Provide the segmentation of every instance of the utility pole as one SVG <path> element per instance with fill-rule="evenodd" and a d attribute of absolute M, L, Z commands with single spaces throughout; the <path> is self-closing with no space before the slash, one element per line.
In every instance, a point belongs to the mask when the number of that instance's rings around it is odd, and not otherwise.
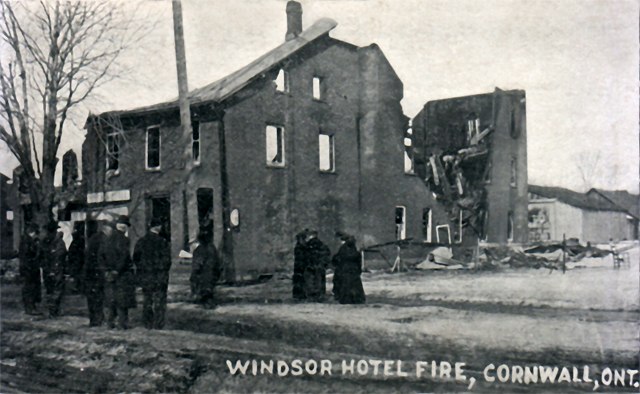
<path fill-rule="evenodd" d="M 188 84 L 185 49 L 181 0 L 172 0 L 173 21 L 174 31 L 174 41 L 176 60 L 179 100 L 180 122 L 182 131 L 180 140 L 184 145 L 184 153 L 183 158 L 185 179 L 184 180 L 184 187 L 182 195 L 183 199 L 183 248 L 187 248 L 189 237 L 188 212 L 188 204 L 187 200 L 189 187 L 188 186 L 192 168 L 192 161 L 191 145 L 192 133 L 190 107 L 188 96 Z"/>

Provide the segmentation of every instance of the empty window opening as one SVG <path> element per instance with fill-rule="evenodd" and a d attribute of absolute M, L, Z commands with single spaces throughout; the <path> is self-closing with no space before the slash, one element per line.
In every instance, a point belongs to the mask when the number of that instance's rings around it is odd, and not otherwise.
<path fill-rule="evenodd" d="M 313 77 L 313 98 L 316 100 L 320 100 L 324 99 L 323 94 L 324 96 L 323 87 L 323 79 L 320 77 Z"/>
<path fill-rule="evenodd" d="M 119 154 L 120 150 L 119 146 L 120 144 L 118 131 L 111 130 L 107 133 L 106 146 L 106 169 L 108 170 L 117 171 L 119 168 Z"/>
<path fill-rule="evenodd" d="M 489 184 L 491 183 L 492 173 L 492 163 L 491 159 L 488 159 L 486 163 L 485 171 L 484 175 L 484 179 L 485 183 Z"/>
<path fill-rule="evenodd" d="M 446 243 L 451 244 L 451 235 L 450 226 L 447 224 L 443 225 L 440 225 L 436 226 L 436 229 L 437 243 Z"/>
<path fill-rule="evenodd" d="M 327 172 L 335 172 L 335 140 L 334 135 L 330 134 L 325 134 L 321 133 L 319 136 L 319 167 L 320 171 Z"/>
<path fill-rule="evenodd" d="M 515 157 L 511 157 L 510 174 L 510 185 L 514 187 L 517 185 L 517 162 Z"/>
<path fill-rule="evenodd" d="M 467 133 L 468 141 L 468 142 L 472 141 L 473 137 L 480 133 L 480 119 L 476 117 L 468 120 L 467 123 L 468 135 Z"/>
<path fill-rule="evenodd" d="M 395 211 L 396 238 L 398 240 L 402 240 L 406 238 L 406 208 L 403 206 L 396 206 Z"/>
<path fill-rule="evenodd" d="M 512 212 L 508 212 L 507 219 L 507 241 L 512 242 L 514 238 L 514 231 L 513 214 Z"/>
<path fill-rule="evenodd" d="M 214 197 L 212 188 L 198 188 L 196 194 L 197 204 L 198 218 L 198 222 L 201 227 L 205 227 L 211 225 L 213 221 L 213 217 Z"/>
<path fill-rule="evenodd" d="M 463 214 L 462 210 L 460 210 L 459 215 L 458 228 L 458 232 L 456 242 L 458 243 L 462 243 L 463 225 Z"/>
<path fill-rule="evenodd" d="M 267 165 L 271 166 L 280 167 L 284 166 L 285 161 L 284 154 L 284 127 L 268 125 L 266 128 L 266 159 Z"/>
<path fill-rule="evenodd" d="M 195 165 L 200 163 L 200 123 L 196 120 L 192 120 L 192 159 Z"/>
<path fill-rule="evenodd" d="M 432 210 L 429 208 L 424 208 L 423 211 L 422 219 L 423 227 L 423 234 L 425 242 L 432 242 Z"/>
<path fill-rule="evenodd" d="M 488 241 L 489 223 L 489 214 L 488 210 L 487 210 L 482 213 L 482 226 L 480 238 L 483 241 Z"/>
<path fill-rule="evenodd" d="M 520 131 L 516 123 L 515 109 L 511 112 L 510 121 L 510 134 L 512 138 L 516 139 L 519 137 Z"/>
<path fill-rule="evenodd" d="M 156 169 L 160 168 L 160 137 L 160 127 L 154 126 L 147 129 L 147 138 L 146 161 L 146 169 Z"/>
<path fill-rule="evenodd" d="M 404 160 L 404 172 L 407 174 L 415 174 L 415 168 L 414 157 L 412 149 L 413 143 L 412 138 L 412 130 L 410 126 L 405 134 L 404 141 L 404 152 L 403 156 Z"/>
<path fill-rule="evenodd" d="M 280 92 L 289 92 L 289 74 L 286 70 L 280 69 L 277 76 L 275 80 L 276 86 L 276 90 Z"/>

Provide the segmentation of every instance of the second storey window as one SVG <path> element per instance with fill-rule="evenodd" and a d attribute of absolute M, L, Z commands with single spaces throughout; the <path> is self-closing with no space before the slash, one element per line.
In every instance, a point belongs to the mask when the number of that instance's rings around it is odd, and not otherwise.
<path fill-rule="evenodd" d="M 514 188 L 517 184 L 517 162 L 515 157 L 511 157 L 510 174 L 510 185 Z"/>
<path fill-rule="evenodd" d="M 280 126 L 268 125 L 266 127 L 266 162 L 268 166 L 283 167 L 285 163 L 284 150 L 284 128 Z"/>
<path fill-rule="evenodd" d="M 289 76 L 288 72 L 282 69 L 280 69 L 278 74 L 275 80 L 276 85 L 276 89 L 277 91 L 286 93 L 289 92 Z"/>
<path fill-rule="evenodd" d="M 319 170 L 323 172 L 335 172 L 335 140 L 334 135 L 321 133 L 319 135 Z"/>
<path fill-rule="evenodd" d="M 199 121 L 193 119 L 192 124 L 192 159 L 195 165 L 200 163 L 200 128 Z"/>
<path fill-rule="evenodd" d="M 119 135 L 118 131 L 111 130 L 107 133 L 106 140 L 106 169 L 116 171 L 119 169 Z"/>
<path fill-rule="evenodd" d="M 322 100 L 324 99 L 323 84 L 323 79 L 320 77 L 315 76 L 317 77 L 313 77 L 313 99 L 318 100 Z"/>
<path fill-rule="evenodd" d="M 404 139 L 404 170 L 405 174 L 415 174 L 415 169 L 413 157 L 412 146 L 412 135 L 408 133 Z"/>
<path fill-rule="evenodd" d="M 154 126 L 147 129 L 146 148 L 146 169 L 160 169 L 160 150 L 161 142 L 160 129 L 158 126 Z"/>

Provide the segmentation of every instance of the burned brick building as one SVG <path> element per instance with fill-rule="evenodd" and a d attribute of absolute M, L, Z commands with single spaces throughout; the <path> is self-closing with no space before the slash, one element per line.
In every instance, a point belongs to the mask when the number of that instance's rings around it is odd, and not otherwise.
<path fill-rule="evenodd" d="M 490 243 L 527 242 L 528 234 L 528 218 L 526 124 L 526 103 L 525 92 L 518 90 L 504 91 L 497 88 L 493 93 L 482 94 L 427 102 L 422 111 L 412 120 L 410 156 L 414 163 L 415 171 L 435 194 L 440 204 L 448 213 L 451 221 L 459 220 L 458 241 L 467 244 L 475 242 L 480 239 Z"/>
<path fill-rule="evenodd" d="M 288 30 L 284 42 L 245 67 L 216 82 L 189 92 L 192 128 L 188 142 L 181 131 L 178 99 L 132 110 L 107 112 L 87 117 L 87 137 L 83 145 L 83 179 L 87 188 L 87 230 L 100 214 L 129 214 L 132 222 L 130 233 L 133 243 L 146 232 L 146 224 L 154 217 L 164 218 L 163 234 L 170 240 L 174 258 L 196 237 L 200 226 L 213 222 L 214 240 L 223 252 L 227 280 L 236 280 L 291 267 L 295 234 L 305 228 L 318 229 L 320 237 L 335 251 L 338 245 L 334 235 L 337 230 L 354 234 L 362 247 L 408 238 L 425 243 L 459 243 L 463 224 L 425 180 L 425 161 L 432 152 L 426 148 L 432 141 L 416 139 L 416 172 L 404 168 L 406 136 L 410 121 L 402 112 L 403 84 L 378 46 L 374 44 L 361 48 L 328 35 L 337 25 L 332 19 L 321 19 L 303 31 L 300 4 L 291 1 L 287 5 Z M 492 138 L 495 144 L 502 144 L 502 122 L 512 122 L 500 109 L 495 135 L 482 141 L 483 146 Z M 502 174 L 502 159 L 495 159 L 494 175 L 509 178 L 509 173 Z M 526 186 L 526 157 L 523 165 L 517 170 Z M 520 209 L 512 206 L 514 222 L 519 223 Z M 503 187 L 503 180 L 495 180 L 489 191 Z M 507 105 L 509 93 L 500 94 L 500 105 Z M 502 212 L 498 205 L 489 213 L 497 215 Z M 526 200 L 523 207 L 526 231 Z M 518 141 L 525 141 L 524 129 Z M 523 120 L 524 103 L 519 108 Z"/>
<path fill-rule="evenodd" d="M 91 115 L 87 122 L 88 133 L 83 148 L 83 177 L 87 185 L 88 220 L 104 212 L 130 215 L 133 224 L 130 235 L 133 240 L 143 235 L 148 221 L 154 216 L 166 218 L 165 235 L 170 239 L 174 257 L 197 235 L 199 224 L 213 218 L 215 242 L 219 244 L 225 230 L 231 240 L 227 257 L 227 277 L 234 279 L 290 266 L 295 234 L 305 228 L 317 228 L 320 237 L 336 250 L 334 233 L 338 230 L 355 234 L 362 246 L 423 234 L 422 210 L 426 207 L 434 208 L 433 220 L 446 220 L 445 213 L 437 210 L 435 200 L 420 178 L 405 174 L 403 169 L 404 133 L 408 120 L 402 111 L 403 85 L 377 44 L 359 47 L 330 37 L 329 33 L 337 24 L 331 19 L 322 19 L 301 32 L 301 15 L 289 7 L 289 33 L 285 42 L 235 73 L 189 94 L 192 117 L 192 165 L 184 166 L 177 100 L 132 110 Z"/>

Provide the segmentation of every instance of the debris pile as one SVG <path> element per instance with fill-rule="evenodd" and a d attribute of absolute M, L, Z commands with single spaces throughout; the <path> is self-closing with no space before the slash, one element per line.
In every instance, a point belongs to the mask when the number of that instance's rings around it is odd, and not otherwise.
<path fill-rule="evenodd" d="M 479 254 L 466 261 L 454 259 L 451 248 L 439 247 L 430 252 L 424 260 L 414 267 L 418 270 L 468 269 L 481 270 L 498 270 L 502 268 L 529 268 L 538 269 L 543 268 L 551 270 L 577 267 L 574 263 L 584 260 L 591 262 L 590 258 L 598 259 L 607 256 L 611 251 L 599 249 L 590 245 L 584 246 L 575 241 L 569 240 L 563 247 L 563 243 L 548 243 L 532 245 L 524 248 L 516 245 L 487 245 L 479 248 Z"/>
<path fill-rule="evenodd" d="M 426 171 L 425 182 L 437 199 L 443 203 L 451 222 L 462 220 L 462 228 L 470 228 L 478 237 L 483 238 L 483 225 L 487 207 L 487 196 L 485 187 L 490 171 L 488 156 L 490 148 L 490 138 L 486 138 L 493 130 L 491 125 L 480 132 L 478 128 L 470 128 L 465 143 L 462 147 L 448 149 L 444 151 L 437 148 L 426 162 Z"/>

